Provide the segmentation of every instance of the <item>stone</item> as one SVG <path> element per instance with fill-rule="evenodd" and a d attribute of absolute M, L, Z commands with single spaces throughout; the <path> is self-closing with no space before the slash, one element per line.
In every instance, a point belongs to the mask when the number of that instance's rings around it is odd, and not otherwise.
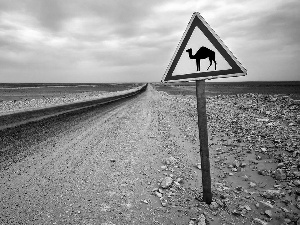
<path fill-rule="evenodd" d="M 293 182 L 295 186 L 300 187 L 300 180 L 294 180 Z"/>
<path fill-rule="evenodd" d="M 257 186 L 254 182 L 250 182 L 249 185 L 252 189 L 253 188 Z"/>
<path fill-rule="evenodd" d="M 253 224 L 256 225 L 268 225 L 268 223 L 258 218 L 254 218 L 253 220 Z"/>
<path fill-rule="evenodd" d="M 276 169 L 275 174 L 274 175 L 276 180 L 282 180 L 286 179 L 286 175 L 284 171 L 281 169 Z"/>
<path fill-rule="evenodd" d="M 238 171 L 237 168 L 232 168 L 231 171 L 233 172 L 237 172 Z"/>
<path fill-rule="evenodd" d="M 242 186 L 237 186 L 239 187 L 236 187 L 237 192 L 238 191 L 242 191 L 243 190 Z"/>
<path fill-rule="evenodd" d="M 243 175 L 242 178 L 246 181 L 250 180 L 248 179 L 250 178 L 246 175 Z"/>
<path fill-rule="evenodd" d="M 275 185 L 277 184 L 273 185 L 274 188 L 279 189 L 280 189 L 282 185 L 280 184 Z"/>
<path fill-rule="evenodd" d="M 270 210 L 265 210 L 264 214 L 265 212 L 265 216 L 266 214 L 270 219 L 272 216 L 272 211 Z"/>
<path fill-rule="evenodd" d="M 194 220 L 190 220 L 188 225 L 196 225 L 195 221 Z"/>
<path fill-rule="evenodd" d="M 282 207 L 280 207 L 283 212 L 287 213 L 291 212 L 286 208 Z"/>
<path fill-rule="evenodd" d="M 270 120 L 267 118 L 257 118 L 257 122 L 268 122 Z"/>
<path fill-rule="evenodd" d="M 232 166 L 236 168 L 240 167 L 240 162 L 238 160 L 234 160 L 234 163 L 233 161 Z"/>
<path fill-rule="evenodd" d="M 281 168 L 284 167 L 285 164 L 283 163 L 278 163 L 277 166 L 277 168 Z"/>
<path fill-rule="evenodd" d="M 200 170 L 203 169 L 201 167 L 201 163 L 199 163 L 194 166 Z"/>
<path fill-rule="evenodd" d="M 146 200 L 142 200 L 140 201 L 146 204 L 148 204 L 150 203 Z"/>
<path fill-rule="evenodd" d="M 267 210 L 275 208 L 274 207 L 271 203 L 263 201 L 260 201 L 259 204 L 259 208 L 264 211 Z"/>
<path fill-rule="evenodd" d="M 228 173 L 229 176 L 233 176 L 233 173 Z"/>
<path fill-rule="evenodd" d="M 244 206 L 244 207 L 247 211 L 251 211 L 251 207 L 247 205 Z"/>
<path fill-rule="evenodd" d="M 260 194 L 262 195 L 262 196 L 268 199 L 276 199 L 280 198 L 281 195 L 280 190 L 273 190 L 269 189 L 271 190 L 267 190 Z"/>
<path fill-rule="evenodd" d="M 219 206 L 218 205 L 216 202 L 211 202 L 210 206 L 209 206 L 211 210 L 215 210 L 218 209 Z"/>
<path fill-rule="evenodd" d="M 183 183 L 183 178 L 177 178 L 176 182 L 179 183 Z"/>
<path fill-rule="evenodd" d="M 165 189 L 170 187 L 172 185 L 173 179 L 170 177 L 165 177 L 162 181 L 160 185 L 161 187 Z"/>
<path fill-rule="evenodd" d="M 261 148 L 261 151 L 264 153 L 266 153 L 267 149 L 265 148 Z"/>
<path fill-rule="evenodd" d="M 200 214 L 200 215 L 198 219 L 198 224 L 196 225 L 206 225 L 206 221 L 205 216 L 204 214 Z"/>
<path fill-rule="evenodd" d="M 219 199 L 217 199 L 215 200 L 217 204 L 221 207 L 224 207 L 224 203 Z"/>
<path fill-rule="evenodd" d="M 294 105 L 300 105 L 300 100 L 294 100 L 292 101 Z"/>
<path fill-rule="evenodd" d="M 236 216 L 240 216 L 241 214 L 241 212 L 235 209 L 232 211 L 232 214 Z"/>
<path fill-rule="evenodd" d="M 297 178 L 300 178 L 300 171 L 293 171 L 293 175 Z"/>
<path fill-rule="evenodd" d="M 154 188 L 153 187 L 152 192 L 155 192 L 159 190 L 158 188 Z"/>
<path fill-rule="evenodd" d="M 162 166 L 161 167 L 162 170 L 166 170 L 167 168 L 168 167 L 164 165 Z"/>
<path fill-rule="evenodd" d="M 167 205 L 167 200 L 165 198 L 161 198 L 160 201 L 161 201 L 161 205 L 164 207 L 168 206 Z"/>
<path fill-rule="evenodd" d="M 155 193 L 155 194 L 158 198 L 162 198 L 163 195 L 161 195 L 163 194 L 157 191 L 153 193 Z"/>
<path fill-rule="evenodd" d="M 244 162 L 242 162 L 240 165 L 241 168 L 244 168 L 248 165 Z"/>
<path fill-rule="evenodd" d="M 163 163 L 167 165 L 171 165 L 176 163 L 177 161 L 177 159 L 172 156 L 169 157 L 163 160 Z"/>

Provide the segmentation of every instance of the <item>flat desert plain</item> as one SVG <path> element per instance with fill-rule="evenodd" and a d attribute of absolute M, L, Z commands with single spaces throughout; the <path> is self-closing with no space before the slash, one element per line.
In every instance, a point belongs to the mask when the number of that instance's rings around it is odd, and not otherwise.
<path fill-rule="evenodd" d="M 271 87 L 271 93 L 268 86 L 242 84 L 226 85 L 207 84 L 207 113 L 213 201 L 209 206 L 202 201 L 202 167 L 200 159 L 195 91 L 193 84 L 181 84 L 151 84 L 144 93 L 105 112 L 99 108 L 76 114 L 49 119 L 14 129 L 0 131 L 0 196 L 1 200 L 0 221 L 4 224 L 100 224 L 179 224 L 197 225 L 244 224 L 287 224 L 298 225 L 300 221 L 300 140 L 299 90 L 293 86 Z"/>

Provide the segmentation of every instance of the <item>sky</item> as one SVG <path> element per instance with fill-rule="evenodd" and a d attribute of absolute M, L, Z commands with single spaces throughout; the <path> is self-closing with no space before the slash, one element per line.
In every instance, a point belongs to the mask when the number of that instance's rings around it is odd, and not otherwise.
<path fill-rule="evenodd" d="M 239 81 L 300 81 L 300 28 L 300 0 L 294 0 L 155 0 L 33 0 L 0 0 L 0 83 L 21 82 L 85 83 L 118 82 L 160 82 L 191 17 L 194 12 L 199 12 L 247 70 L 248 74 L 244 77 L 215 79 L 214 81 L 230 82 Z"/>

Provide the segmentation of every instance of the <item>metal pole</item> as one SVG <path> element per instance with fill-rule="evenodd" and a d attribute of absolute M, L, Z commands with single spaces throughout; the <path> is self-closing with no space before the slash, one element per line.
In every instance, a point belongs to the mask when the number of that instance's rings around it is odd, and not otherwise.
<path fill-rule="evenodd" d="M 202 175 L 203 197 L 203 201 L 209 204 L 212 202 L 211 184 L 210 167 L 209 153 L 208 144 L 207 120 L 206 112 L 206 108 L 205 85 L 205 80 L 197 80 L 196 83 L 196 93 L 197 101 L 198 123 L 199 134 L 200 146 L 201 165 Z"/>

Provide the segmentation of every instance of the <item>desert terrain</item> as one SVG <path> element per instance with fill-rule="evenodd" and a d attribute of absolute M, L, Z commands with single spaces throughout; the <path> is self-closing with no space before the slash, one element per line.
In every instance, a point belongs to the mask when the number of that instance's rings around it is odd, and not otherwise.
<path fill-rule="evenodd" d="M 276 87 L 266 93 L 267 88 L 262 87 L 263 94 L 247 86 L 253 92 L 249 92 L 242 88 L 222 88 L 207 84 L 207 109 L 213 200 L 211 206 L 202 202 L 201 170 L 198 135 L 195 91 L 193 85 L 172 85 L 154 84 L 149 86 L 147 91 L 136 97 L 120 103 L 75 114 L 61 116 L 19 127 L 0 131 L 0 210 L 0 224 L 165 224 L 300 224 L 300 153 L 299 149 L 300 137 L 299 130 L 300 120 L 297 88 L 293 91 L 283 86 L 292 93 L 280 93 L 281 88 Z"/>

